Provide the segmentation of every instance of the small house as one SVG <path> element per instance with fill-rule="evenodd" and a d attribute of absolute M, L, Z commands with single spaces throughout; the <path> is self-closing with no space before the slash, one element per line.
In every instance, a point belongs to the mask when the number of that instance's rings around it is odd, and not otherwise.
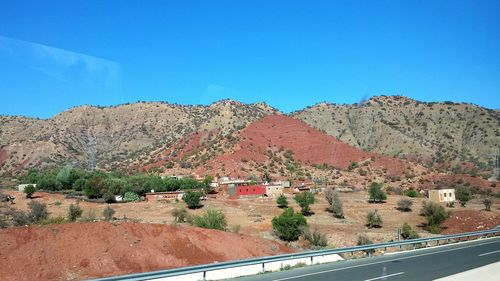
<path fill-rule="evenodd" d="M 429 199 L 434 202 L 443 203 L 453 202 L 456 200 L 455 195 L 455 189 L 436 189 L 434 190 L 429 190 Z"/>
<path fill-rule="evenodd" d="M 154 192 L 146 193 L 145 196 L 146 197 L 146 201 L 161 201 L 165 200 L 167 201 L 174 200 L 179 199 L 177 200 L 182 200 L 184 195 L 184 191 L 174 191 L 172 192 Z"/>
<path fill-rule="evenodd" d="M 279 196 L 284 193 L 283 192 L 284 187 L 281 185 L 265 185 L 266 191 L 266 196 L 271 197 L 275 197 Z"/>

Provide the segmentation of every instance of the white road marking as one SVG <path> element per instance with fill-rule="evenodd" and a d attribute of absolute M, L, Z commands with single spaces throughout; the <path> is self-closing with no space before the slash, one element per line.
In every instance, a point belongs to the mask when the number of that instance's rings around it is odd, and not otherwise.
<path fill-rule="evenodd" d="M 384 279 L 390 277 L 400 275 L 405 273 L 403 272 L 398 272 L 400 273 L 396 273 L 388 275 L 378 277 L 364 280 L 365 281 L 371 281 L 375 280 Z"/>
<path fill-rule="evenodd" d="M 445 250 L 431 253 L 427 253 L 405 257 L 398 258 L 387 260 L 370 263 L 351 266 L 329 270 L 299 275 L 288 277 L 277 279 L 272 280 L 274 281 L 280 281 L 294 279 L 326 273 L 332 272 L 361 267 L 378 264 L 401 260 L 409 259 L 424 256 L 459 250 L 478 246 L 491 244 L 495 243 L 499 243 L 500 241 L 492 241 L 494 242 L 483 243 L 475 245 L 471 245 L 458 248 Z"/>
<path fill-rule="evenodd" d="M 498 251 L 487 252 L 487 253 L 480 254 L 477 256 L 484 256 L 499 252 L 500 252 L 500 250 L 496 250 Z"/>

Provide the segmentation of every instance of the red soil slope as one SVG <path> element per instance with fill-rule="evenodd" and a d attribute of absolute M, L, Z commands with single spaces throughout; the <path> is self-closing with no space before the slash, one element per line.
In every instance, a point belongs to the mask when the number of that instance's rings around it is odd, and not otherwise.
<path fill-rule="evenodd" d="M 124 223 L 115 224 L 103 222 L 96 223 L 75 223 L 58 225 L 23 227 L 0 229 L 0 280 L 75 280 L 164 269 L 201 264 L 293 252 L 292 250 L 278 243 L 242 235 L 220 231 L 188 227 L 156 224 Z"/>
<path fill-rule="evenodd" d="M 484 230 L 495 228 L 496 226 L 500 225 L 500 217 L 494 212 L 489 212 L 482 210 L 481 211 L 475 210 L 455 210 L 451 215 L 444 223 L 445 229 L 442 234 L 451 234 Z"/>
<path fill-rule="evenodd" d="M 317 164 L 329 164 L 339 168 L 345 169 L 349 166 L 351 162 L 358 162 L 371 159 L 373 167 L 380 168 L 387 168 L 388 172 L 392 174 L 398 174 L 403 172 L 407 167 L 407 163 L 403 161 L 392 158 L 379 155 L 374 153 L 366 152 L 339 141 L 335 137 L 327 135 L 299 120 L 282 115 L 271 115 L 250 124 L 240 134 L 241 140 L 233 153 L 228 153 L 221 155 L 209 163 L 215 170 L 219 170 L 223 164 L 227 167 L 235 167 L 244 159 L 251 160 L 261 163 L 269 160 L 267 153 L 268 149 L 292 150 L 294 154 L 294 159 L 299 162 L 306 165 Z"/>

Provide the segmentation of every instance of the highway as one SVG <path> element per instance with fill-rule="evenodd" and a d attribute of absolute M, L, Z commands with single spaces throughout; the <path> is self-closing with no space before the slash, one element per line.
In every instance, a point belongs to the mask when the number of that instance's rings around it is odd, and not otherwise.
<path fill-rule="evenodd" d="M 336 280 L 347 281 L 351 280 L 364 281 L 386 280 L 390 281 L 405 280 L 414 280 L 418 281 L 433 280 L 466 271 L 500 261 L 500 237 L 470 242 L 404 252 L 388 255 L 369 258 L 348 260 L 319 265 L 309 266 L 276 272 L 262 274 L 246 277 L 230 279 L 236 281 L 328 281 Z M 497 275 L 493 280 L 500 280 L 500 271 Z M 483 280 L 478 276 L 477 281 Z"/>

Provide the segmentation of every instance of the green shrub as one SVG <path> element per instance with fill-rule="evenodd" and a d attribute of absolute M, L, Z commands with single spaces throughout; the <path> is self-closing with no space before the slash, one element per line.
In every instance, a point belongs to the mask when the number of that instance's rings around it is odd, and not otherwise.
<path fill-rule="evenodd" d="M 413 209 L 411 208 L 413 203 L 411 200 L 410 200 L 406 198 L 401 198 L 397 203 L 397 209 L 403 212 L 409 212 Z"/>
<path fill-rule="evenodd" d="M 60 216 L 56 217 L 51 217 L 41 221 L 40 224 L 43 225 L 57 224 L 61 224 L 66 222 L 66 219 L 64 217 Z"/>
<path fill-rule="evenodd" d="M 492 197 L 487 196 L 483 198 L 482 203 L 484 204 L 486 212 L 487 211 L 491 211 L 491 207 L 493 202 L 491 198 Z"/>
<path fill-rule="evenodd" d="M 424 202 L 421 212 L 426 218 L 428 230 L 434 233 L 440 233 L 442 223 L 450 216 L 451 212 L 447 211 L 442 206 L 437 203 L 433 202 Z"/>
<path fill-rule="evenodd" d="M 140 201 L 140 198 L 136 193 L 132 192 L 126 192 L 124 195 L 124 201 L 127 202 L 136 202 Z"/>
<path fill-rule="evenodd" d="M 47 204 L 36 201 L 30 201 L 28 204 L 29 210 L 28 216 L 29 216 L 31 221 L 35 223 L 39 223 L 41 221 L 47 219 L 49 214 L 47 210 Z"/>
<path fill-rule="evenodd" d="M 370 228 L 378 228 L 382 227 L 382 224 L 383 222 L 381 217 L 377 210 L 373 210 L 375 211 L 370 211 L 367 215 L 367 223 L 366 225 Z"/>
<path fill-rule="evenodd" d="M 372 182 L 369 187 L 369 191 L 368 189 L 369 195 L 369 201 L 372 202 L 384 202 L 387 198 L 387 196 L 383 190 L 382 192 L 382 184 L 376 182 Z"/>
<path fill-rule="evenodd" d="M 287 208 L 288 206 L 288 201 L 285 196 L 285 195 L 282 194 L 277 198 L 276 203 L 277 203 L 279 208 Z"/>
<path fill-rule="evenodd" d="M 195 216 L 193 220 L 193 225 L 204 228 L 222 230 L 226 230 L 227 224 L 227 222 L 225 216 L 223 212 L 219 210 L 207 210 L 205 213 L 200 216 Z"/>
<path fill-rule="evenodd" d="M 406 196 L 413 198 L 419 197 L 419 194 L 415 189 L 411 188 L 409 189 L 405 192 Z"/>
<path fill-rule="evenodd" d="M 409 224 L 405 222 L 403 225 L 401 233 L 401 235 L 403 238 L 404 239 L 415 239 L 419 238 L 419 236 L 417 232 L 413 230 Z"/>
<path fill-rule="evenodd" d="M 103 211 L 103 214 L 104 220 L 109 221 L 113 220 L 113 217 L 115 213 L 115 210 L 108 205 Z"/>
<path fill-rule="evenodd" d="M 306 219 L 301 213 L 295 212 L 292 208 L 288 208 L 280 215 L 272 219 L 272 223 L 273 229 L 280 239 L 287 241 L 296 241 L 302 233 L 301 229 L 307 225 Z"/>
<path fill-rule="evenodd" d="M 107 203 L 109 204 L 116 203 L 116 199 L 114 194 L 110 192 L 106 192 L 103 196 L 103 200 Z"/>
<path fill-rule="evenodd" d="M 194 191 L 188 191 L 184 194 L 183 199 L 186 203 L 189 209 L 195 209 L 201 207 L 200 201 L 202 196 L 203 196 L 203 193 Z"/>
<path fill-rule="evenodd" d="M 310 205 L 313 204 L 314 204 L 315 200 L 314 195 L 310 192 L 300 192 L 294 196 L 294 199 L 301 208 L 302 214 L 307 215 L 311 214 L 310 213 Z"/>
<path fill-rule="evenodd" d="M 25 187 L 24 192 L 26 194 L 26 198 L 27 198 L 31 199 L 33 195 L 35 192 L 35 186 L 30 184 Z"/>
<path fill-rule="evenodd" d="M 77 202 L 76 206 L 75 204 L 70 204 L 69 208 L 68 209 L 68 220 L 72 222 L 76 221 L 76 219 L 80 218 L 82 215 L 83 211 Z"/>
<path fill-rule="evenodd" d="M 472 192 L 471 188 L 466 186 L 458 186 L 455 191 L 455 194 L 456 198 L 459 202 L 462 207 L 465 207 L 469 200 L 470 201 L 471 200 L 473 195 Z"/>
<path fill-rule="evenodd" d="M 186 222 L 187 216 L 188 218 L 188 213 L 186 209 L 184 208 L 174 208 L 172 211 L 172 215 L 174 218 L 174 222 L 177 223 L 181 223 Z"/>
<path fill-rule="evenodd" d="M 331 202 L 329 202 L 329 209 L 333 214 L 336 218 L 344 218 L 343 208 L 342 203 L 337 192 L 334 192 L 332 193 Z"/>

